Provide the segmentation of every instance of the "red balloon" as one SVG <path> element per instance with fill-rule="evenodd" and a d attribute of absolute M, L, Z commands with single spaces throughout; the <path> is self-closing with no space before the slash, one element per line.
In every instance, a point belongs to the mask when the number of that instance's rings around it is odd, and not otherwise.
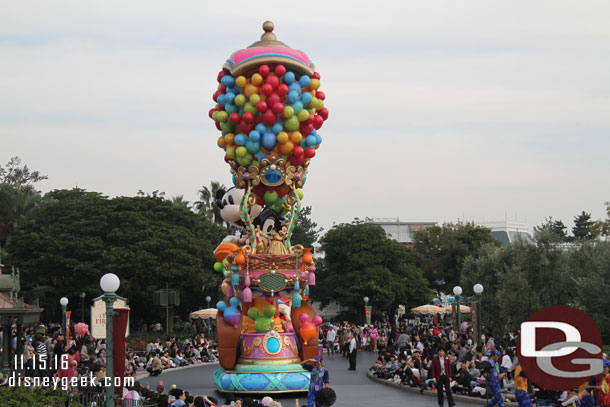
<path fill-rule="evenodd" d="M 246 123 L 242 121 L 239 126 L 240 131 L 245 134 L 247 134 L 254 129 L 254 126 L 251 124 Z"/>
<path fill-rule="evenodd" d="M 211 108 L 213 109 L 210 109 L 208 114 L 211 119 L 213 114 L 216 110 L 215 108 Z"/>
<path fill-rule="evenodd" d="M 259 124 L 260 122 L 261 124 L 262 118 L 260 114 L 256 114 L 258 115 L 254 116 L 253 123 L 255 125 Z"/>
<path fill-rule="evenodd" d="M 227 73 L 223 70 L 224 71 L 220 71 L 217 76 L 217 80 L 220 84 L 221 81 L 221 78 Z"/>
<path fill-rule="evenodd" d="M 224 94 L 226 91 L 226 86 L 222 84 L 220 84 L 218 88 L 218 90 L 221 90 Z"/>
<path fill-rule="evenodd" d="M 298 145 L 293 148 L 293 156 L 298 157 L 300 157 L 304 155 L 304 151 L 302 147 L 299 145 Z"/>
<path fill-rule="evenodd" d="M 283 112 L 281 113 L 280 114 L 280 119 L 282 122 L 286 120 L 285 116 L 284 116 Z"/>
<path fill-rule="evenodd" d="M 239 114 L 240 113 L 235 112 L 230 114 L 229 119 L 230 122 L 236 124 L 240 122 L 241 118 Z"/>
<path fill-rule="evenodd" d="M 290 163 L 296 166 L 302 165 L 304 163 L 305 159 L 304 155 L 300 156 L 295 156 L 294 154 L 289 157 L 289 159 Z"/>
<path fill-rule="evenodd" d="M 229 163 L 229 158 L 226 154 L 224 157 L 225 162 L 228 163 Z"/>
<path fill-rule="evenodd" d="M 263 115 L 262 120 L 264 124 L 268 126 L 272 126 L 276 121 L 276 115 L 271 110 L 267 110 Z"/>
<path fill-rule="evenodd" d="M 216 103 L 217 101 L 218 96 L 222 94 L 223 92 L 219 90 L 218 90 L 214 92 L 213 97 L 213 99 Z"/>
<path fill-rule="evenodd" d="M 284 108 L 284 105 L 280 102 L 276 102 L 276 103 L 272 105 L 272 109 L 273 113 L 278 114 L 282 113 Z"/>
<path fill-rule="evenodd" d="M 312 124 L 307 124 L 301 123 L 300 126 L 300 131 L 303 137 L 305 137 L 310 134 L 313 130 L 314 129 Z"/>
<path fill-rule="evenodd" d="M 215 110 L 224 111 L 225 111 L 225 107 L 221 105 L 217 105 L 215 108 L 217 109 Z"/>
<path fill-rule="evenodd" d="M 216 128 L 221 131 L 222 131 L 221 126 L 220 128 L 220 124 L 219 122 L 215 122 Z"/>
<path fill-rule="evenodd" d="M 247 123 L 252 123 L 254 118 L 253 114 L 250 112 L 244 112 L 243 116 L 243 120 Z"/>
<path fill-rule="evenodd" d="M 308 119 L 303 122 L 304 123 L 308 125 L 313 123 L 314 117 L 314 115 L 310 113 Z"/>
<path fill-rule="evenodd" d="M 270 69 L 268 65 L 264 64 L 265 65 L 261 65 L 258 70 L 260 74 L 264 77 L 265 77 L 270 74 Z"/>
<path fill-rule="evenodd" d="M 279 76 L 283 76 L 286 72 L 286 69 L 284 65 L 279 64 L 279 65 L 276 66 L 274 70 L 275 74 Z"/>
<path fill-rule="evenodd" d="M 280 84 L 280 81 L 277 75 L 271 75 L 266 78 L 266 84 L 267 84 L 271 85 L 274 90 L 278 88 Z"/>
<path fill-rule="evenodd" d="M 327 108 L 325 107 L 319 111 L 319 115 L 324 119 L 322 120 L 326 120 L 328 119 L 328 115 L 329 113 Z"/>
<path fill-rule="evenodd" d="M 307 158 L 312 158 L 315 156 L 316 152 L 315 148 L 311 147 L 310 147 L 306 149 L 305 148 L 304 155 Z"/>
<path fill-rule="evenodd" d="M 325 93 L 322 91 L 316 91 L 316 98 L 320 99 L 321 100 L 325 100 Z"/>
<path fill-rule="evenodd" d="M 318 72 L 314 72 L 313 76 L 312 77 L 319 80 L 320 78 L 321 80 L 321 77 L 319 73 Z"/>
<path fill-rule="evenodd" d="M 266 99 L 268 106 L 272 106 L 277 103 L 281 103 L 281 99 L 279 95 L 277 93 L 273 93 L 267 98 Z"/>
<path fill-rule="evenodd" d="M 317 130 L 321 128 L 323 124 L 324 120 L 320 115 L 315 115 L 313 123 L 314 128 Z"/>
<path fill-rule="evenodd" d="M 282 84 L 278 86 L 277 92 L 279 96 L 283 96 L 287 95 L 289 91 L 289 87 L 285 84 Z"/>
<path fill-rule="evenodd" d="M 266 102 L 264 101 L 260 101 L 256 104 L 256 108 L 259 112 L 263 113 L 267 111 L 268 107 Z"/>
<path fill-rule="evenodd" d="M 262 85 L 261 90 L 262 93 L 266 96 L 270 96 L 273 92 L 273 88 L 271 84 L 265 83 L 267 84 Z"/>

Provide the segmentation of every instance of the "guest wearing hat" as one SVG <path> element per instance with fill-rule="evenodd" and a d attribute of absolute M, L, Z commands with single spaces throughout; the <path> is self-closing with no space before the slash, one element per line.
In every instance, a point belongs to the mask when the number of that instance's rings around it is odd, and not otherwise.
<path fill-rule="evenodd" d="M 606 359 L 603 359 L 603 370 L 601 374 L 596 375 L 597 399 L 597 404 L 601 406 L 610 406 L 610 372 L 609 374 L 610 366 L 610 361 Z"/>
<path fill-rule="evenodd" d="M 501 353 L 496 349 L 492 349 L 490 353 L 490 357 L 489 362 L 491 367 L 487 373 L 487 380 L 489 384 L 492 391 L 493 397 L 487 404 L 486 407 L 490 407 L 496 404 L 500 407 L 504 407 L 503 397 L 502 397 L 500 385 L 501 380 L 503 379 L 505 375 L 502 371 L 502 369 L 498 363 L 498 361 L 501 357 Z"/>
<path fill-rule="evenodd" d="M 309 359 L 302 362 L 303 368 L 309 371 L 311 374 L 310 384 L 308 394 L 308 407 L 321 407 L 321 404 L 316 402 L 316 396 L 318 392 L 324 388 L 328 388 L 329 384 L 329 375 L 327 370 L 322 365 L 322 360 L 321 356 L 317 356 L 313 359 Z M 314 365 L 308 364 L 308 362 L 314 362 Z"/>

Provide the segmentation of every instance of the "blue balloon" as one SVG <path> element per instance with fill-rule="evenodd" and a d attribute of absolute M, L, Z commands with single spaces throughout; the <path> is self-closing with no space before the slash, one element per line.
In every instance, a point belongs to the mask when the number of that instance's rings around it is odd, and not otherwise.
<path fill-rule="evenodd" d="M 235 94 L 234 94 L 231 92 L 227 92 L 224 97 L 225 103 L 229 104 L 233 104 L 235 98 Z"/>
<path fill-rule="evenodd" d="M 306 143 L 306 138 L 303 138 L 300 143 L 300 146 L 304 149 L 308 148 L 307 144 Z"/>
<path fill-rule="evenodd" d="M 217 99 L 218 104 L 222 105 L 224 106 L 226 102 L 225 101 L 225 94 L 220 94 Z"/>
<path fill-rule="evenodd" d="M 315 134 L 316 140 L 316 145 L 317 145 L 321 144 L 322 140 L 322 137 L 318 134 L 317 133 Z"/>
<path fill-rule="evenodd" d="M 260 134 L 264 134 L 267 130 L 267 128 L 263 123 L 259 123 L 255 128 Z"/>
<path fill-rule="evenodd" d="M 311 94 L 312 93 L 306 92 L 301 96 L 301 101 L 304 105 L 308 105 L 312 100 L 313 98 Z"/>
<path fill-rule="evenodd" d="M 252 130 L 249 134 L 249 140 L 253 142 L 257 142 L 257 144 L 260 140 L 260 133 L 256 130 Z"/>
<path fill-rule="evenodd" d="M 262 146 L 268 150 L 273 150 L 276 144 L 277 138 L 272 132 L 267 132 L 263 135 L 262 142 Z"/>
<path fill-rule="evenodd" d="M 275 123 L 272 127 L 272 132 L 276 135 L 283 131 L 283 127 L 282 124 L 278 123 Z"/>
<path fill-rule="evenodd" d="M 300 85 L 303 87 L 305 87 L 309 86 L 311 81 L 309 76 L 305 75 L 303 75 L 299 80 Z"/>
<path fill-rule="evenodd" d="M 291 105 L 293 108 L 295 114 L 298 114 L 303 108 L 303 102 L 302 104 L 299 100 Z"/>
<path fill-rule="evenodd" d="M 232 113 L 237 112 L 239 111 L 239 107 L 233 104 L 226 104 L 225 106 L 225 110 L 229 115 Z"/>
<path fill-rule="evenodd" d="M 300 85 L 298 82 L 294 82 L 289 86 L 289 90 L 291 91 L 295 91 L 300 95 L 302 90 Z"/>
<path fill-rule="evenodd" d="M 299 93 L 296 91 L 290 91 L 288 94 L 288 99 L 291 104 L 297 102 L 299 98 Z M 221 94 L 218 99 L 220 99 L 220 96 L 222 96 Z"/>
<path fill-rule="evenodd" d="M 225 87 L 229 88 L 234 86 L 235 82 L 235 78 L 234 78 L 230 75 L 225 75 L 221 78 L 221 82 Z"/>
<path fill-rule="evenodd" d="M 289 85 L 295 81 L 295 76 L 293 72 L 287 71 L 283 77 L 285 83 Z"/>
<path fill-rule="evenodd" d="M 314 135 L 310 135 L 305 138 L 306 144 L 309 147 L 313 147 L 317 144 L 316 141 L 317 141 L 315 136 Z"/>
<path fill-rule="evenodd" d="M 232 93 L 236 95 L 241 93 L 241 88 L 240 90 L 239 86 L 235 85 L 229 89 Z"/>
<path fill-rule="evenodd" d="M 234 140 L 237 145 L 241 146 L 245 145 L 245 144 L 247 140 L 245 135 L 241 133 L 240 133 L 236 135 Z"/>
<path fill-rule="evenodd" d="M 260 144 L 257 142 L 253 142 L 255 141 L 248 140 L 245 145 L 249 153 L 255 154 L 259 152 L 260 150 Z"/>

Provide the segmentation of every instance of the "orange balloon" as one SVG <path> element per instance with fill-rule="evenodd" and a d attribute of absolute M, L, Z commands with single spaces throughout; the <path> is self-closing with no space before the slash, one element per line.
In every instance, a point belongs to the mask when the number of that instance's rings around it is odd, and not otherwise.
<path fill-rule="evenodd" d="M 243 265 L 246 261 L 244 254 L 240 251 L 239 252 L 235 258 L 235 263 L 239 265 Z"/>
<path fill-rule="evenodd" d="M 306 323 L 302 325 L 299 331 L 301 337 L 304 341 L 305 346 L 306 345 L 308 341 L 315 337 L 316 333 L 316 327 L 310 322 L 306 322 Z"/>
<path fill-rule="evenodd" d="M 222 262 L 227 255 L 235 253 L 239 248 L 236 244 L 228 242 L 224 242 L 226 243 L 222 243 L 216 248 L 215 253 L 215 257 L 217 262 Z"/>

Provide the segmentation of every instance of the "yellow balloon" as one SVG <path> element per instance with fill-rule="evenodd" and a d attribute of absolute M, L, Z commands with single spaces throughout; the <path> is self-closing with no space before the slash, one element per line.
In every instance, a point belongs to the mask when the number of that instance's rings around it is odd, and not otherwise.
<path fill-rule="evenodd" d="M 221 290 L 224 295 L 226 295 L 227 285 L 227 283 L 223 281 L 222 285 L 221 286 Z"/>
<path fill-rule="evenodd" d="M 280 144 L 282 144 L 286 143 L 289 139 L 289 137 L 287 133 L 282 131 L 283 132 L 278 133 L 277 138 L 277 139 Z"/>
<path fill-rule="evenodd" d="M 235 159 L 236 157 L 235 147 L 230 146 L 232 147 L 226 147 L 226 154 L 229 159 Z"/>
<path fill-rule="evenodd" d="M 251 77 L 251 83 L 258 86 L 259 85 L 263 82 L 263 78 L 260 74 L 256 73 Z"/>
<path fill-rule="evenodd" d="M 254 85 L 250 84 L 247 84 L 244 90 L 244 93 L 247 98 L 250 98 L 253 94 L 257 94 L 258 92 L 258 87 Z"/>
<path fill-rule="evenodd" d="M 310 82 L 310 83 L 309 87 L 314 90 L 317 90 L 320 86 L 320 80 L 318 79 L 312 78 Z"/>
<path fill-rule="evenodd" d="M 285 142 L 287 143 L 281 144 L 279 146 L 279 150 L 282 155 L 287 155 L 291 153 L 294 147 L 294 144 L 290 141 Z"/>
<path fill-rule="evenodd" d="M 225 138 L 222 136 L 220 136 L 217 141 L 218 146 L 222 148 L 225 148 L 226 146 Z"/>
<path fill-rule="evenodd" d="M 233 133 L 229 133 L 224 136 L 224 140 L 226 144 L 227 145 L 232 146 L 230 145 L 234 145 L 234 143 L 235 136 Z"/>
<path fill-rule="evenodd" d="M 261 98 L 259 94 L 253 94 L 249 99 L 249 103 L 253 105 L 254 106 L 256 106 L 257 103 L 260 102 Z"/>
<path fill-rule="evenodd" d="M 301 142 L 302 138 L 302 134 L 298 131 L 294 131 L 290 133 L 290 139 L 293 144 L 297 144 Z"/>
<path fill-rule="evenodd" d="M 243 88 L 245 87 L 247 83 L 247 79 L 243 76 L 241 76 L 241 75 L 237 77 L 235 81 L 237 85 L 241 88 Z"/>
<path fill-rule="evenodd" d="M 240 94 L 235 97 L 234 101 L 237 106 L 243 106 L 246 102 L 246 97 L 242 94 Z"/>

